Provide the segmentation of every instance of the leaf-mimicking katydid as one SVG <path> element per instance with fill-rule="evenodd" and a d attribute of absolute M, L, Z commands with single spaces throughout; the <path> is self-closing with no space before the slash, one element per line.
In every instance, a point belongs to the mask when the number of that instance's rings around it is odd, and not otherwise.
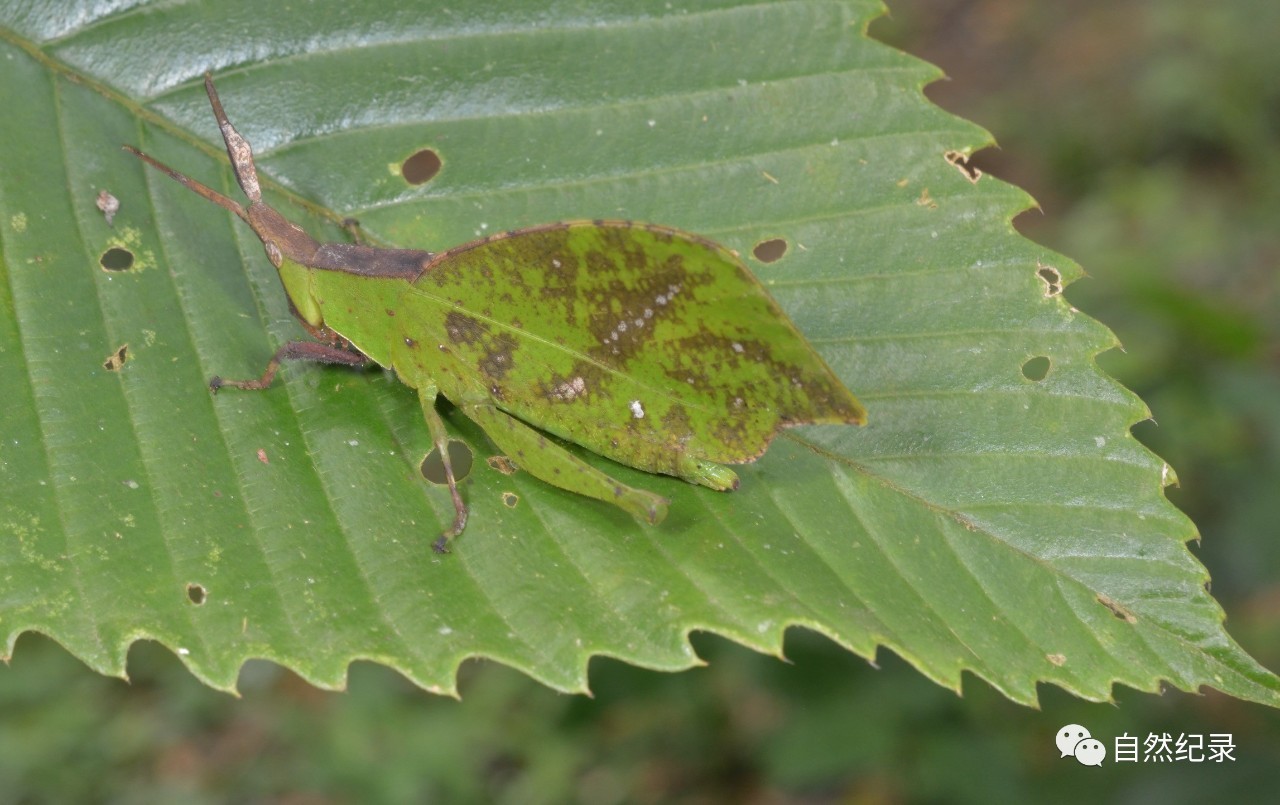
<path fill-rule="evenodd" d="M 244 220 L 260 238 L 283 283 L 292 311 L 316 341 L 289 341 L 279 348 L 257 380 L 210 379 L 210 388 L 266 389 L 283 360 L 307 360 L 351 366 L 380 364 L 417 392 L 433 443 L 441 455 L 456 518 L 432 546 L 442 554 L 468 518 L 448 456 L 446 428 L 434 405 L 441 394 L 479 426 L 519 468 L 556 487 L 612 503 L 646 523 L 660 522 L 669 502 L 657 494 L 622 484 L 557 443 L 548 433 L 629 466 L 725 491 L 738 488 L 738 476 L 725 465 L 757 460 L 781 428 L 803 424 L 864 422 L 865 411 L 736 256 L 725 248 L 700 237 L 661 226 L 606 220 L 554 223 L 497 234 L 437 253 L 318 242 L 263 201 L 249 144 L 228 121 L 208 73 L 204 84 L 240 186 L 250 202 L 248 208 L 129 147 L 125 149 Z"/>

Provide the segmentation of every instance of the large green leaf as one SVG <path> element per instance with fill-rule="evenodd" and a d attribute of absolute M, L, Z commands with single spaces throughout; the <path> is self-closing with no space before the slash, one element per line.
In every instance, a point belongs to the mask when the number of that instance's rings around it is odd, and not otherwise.
<path fill-rule="evenodd" d="M 869 658 L 883 644 L 951 688 L 968 668 L 1017 701 L 1034 702 L 1038 680 L 1102 700 L 1116 681 L 1145 690 L 1208 686 L 1275 705 L 1280 684 L 1227 638 L 1203 569 L 1185 549 L 1196 530 L 1162 495 L 1170 471 L 1128 434 L 1147 410 L 1093 363 L 1115 338 L 1059 295 L 1080 269 L 1015 234 L 1008 221 L 1031 202 L 1021 191 L 986 177 L 973 181 L 956 156 L 989 143 L 986 133 L 931 106 L 919 90 L 937 71 L 864 36 L 879 2 L 704 3 L 682 11 L 665 2 L 489 3 L 455 7 L 333 1 L 294 10 L 280 4 L 5 6 L 3 21 L 0 311 L 0 633 L 46 632 L 101 672 L 123 675 L 128 644 L 149 637 L 174 649 L 203 681 L 230 689 L 246 657 L 270 657 L 321 686 L 340 686 L 353 658 L 386 662 L 428 689 L 453 693 L 458 663 L 469 657 L 493 657 L 564 691 L 586 690 L 589 657 L 602 653 L 654 668 L 681 669 L 698 663 L 686 635 L 699 628 L 778 654 L 788 625 L 804 625 Z M 478 462 L 464 486 L 472 521 L 450 557 L 434 557 L 428 546 L 453 515 L 447 493 L 415 476 L 429 440 L 413 395 L 385 373 L 290 365 L 269 392 L 208 395 L 208 376 L 255 376 L 276 345 L 299 334 L 261 247 L 241 223 L 120 151 L 127 142 L 228 193 L 233 187 L 198 78 L 212 68 L 229 113 L 257 149 L 271 201 L 319 235 L 342 238 L 335 222 L 351 214 L 381 243 L 436 249 L 501 229 L 564 218 L 621 217 L 655 221 L 712 236 L 746 255 L 764 239 L 785 239 L 785 257 L 752 267 L 871 413 L 867 428 L 802 428 L 779 439 L 731 496 L 611 466 L 621 479 L 672 498 L 671 516 L 658 528 L 641 527 L 620 511 Z M 423 186 L 408 185 L 396 166 L 424 146 L 442 155 L 442 172 Z M 483 460 L 495 453 L 481 432 L 454 414 L 449 423 Z M 132 269 L 108 273 L 98 261 L 112 247 L 132 253 Z M 122 201 L 112 227 L 94 205 L 101 188 Z M 103 362 L 126 343 L 128 362 L 113 372 Z M 1023 366 L 1037 356 L 1049 360 L 1043 379 Z"/>

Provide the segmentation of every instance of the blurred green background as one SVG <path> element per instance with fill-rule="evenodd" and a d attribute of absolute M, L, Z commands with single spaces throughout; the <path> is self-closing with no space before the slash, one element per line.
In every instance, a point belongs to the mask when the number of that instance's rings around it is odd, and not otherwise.
<path fill-rule="evenodd" d="M 130 652 L 130 683 L 98 677 L 48 639 L 26 634 L 0 681 L 0 802 L 136 801 L 329 803 L 390 801 L 637 802 L 1112 802 L 1263 801 L 1280 787 L 1280 714 L 1221 696 L 1116 692 L 1117 705 L 1080 702 L 1054 688 L 1043 688 L 1040 712 L 1012 705 L 971 677 L 961 697 L 937 687 L 888 652 L 873 666 L 797 629 L 787 639 L 788 665 L 709 636 L 693 637 L 709 667 L 678 675 L 652 673 L 600 658 L 590 666 L 595 699 L 558 695 L 504 667 L 475 661 L 463 667 L 461 703 L 422 693 L 390 670 L 358 663 L 346 694 L 320 692 L 273 664 L 251 663 L 242 673 L 240 700 L 203 688 L 166 650 L 140 643 Z M 1043 206 L 1015 221 L 1021 232 L 1078 260 L 1091 275 L 1066 291 L 1070 302 L 1113 327 L 1126 348 L 1102 357 L 1103 366 L 1146 399 L 1155 417 L 1134 432 L 1175 467 L 1183 484 L 1168 494 L 1198 522 L 1204 543 L 1191 547 L 1209 568 L 1232 635 L 1267 667 L 1280 670 L 1280 192 L 1280 4 L 1270 0 L 1075 0 L 890 0 L 891 16 L 874 23 L 872 35 L 941 66 L 951 78 L 927 89 L 938 104 L 993 131 L 1002 145 L 975 157 L 979 168 L 1026 188 Z M 1090 769 L 1058 757 L 1052 740 L 1059 727 L 1074 721 L 1098 736 L 1231 733 L 1237 747 L 1232 764 L 1112 764 Z"/>

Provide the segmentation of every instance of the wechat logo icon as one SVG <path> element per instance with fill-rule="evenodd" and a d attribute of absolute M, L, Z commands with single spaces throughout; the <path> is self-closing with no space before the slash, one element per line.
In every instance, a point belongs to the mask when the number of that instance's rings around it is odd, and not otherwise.
<path fill-rule="evenodd" d="M 1081 725 L 1069 724 L 1058 730 L 1055 741 L 1061 757 L 1073 756 L 1081 765 L 1094 766 L 1100 766 L 1106 755 L 1106 747 L 1102 742 L 1092 737 L 1089 731 Z"/>

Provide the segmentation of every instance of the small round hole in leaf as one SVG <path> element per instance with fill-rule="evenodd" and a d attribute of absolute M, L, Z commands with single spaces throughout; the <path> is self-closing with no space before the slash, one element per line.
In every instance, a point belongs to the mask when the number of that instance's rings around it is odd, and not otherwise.
<path fill-rule="evenodd" d="M 421 185 L 433 178 L 441 170 L 442 162 L 438 154 L 433 149 L 425 148 L 418 151 L 406 159 L 401 165 L 401 173 L 406 182 L 412 185 Z"/>
<path fill-rule="evenodd" d="M 783 257 L 787 251 L 788 247 L 787 242 L 783 239 L 779 238 L 775 238 L 759 242 L 753 249 L 752 254 L 759 261 L 763 263 L 772 263 Z"/>
<path fill-rule="evenodd" d="M 519 496 L 512 492 L 502 492 L 502 502 L 509 508 L 515 508 L 519 501 Z"/>
<path fill-rule="evenodd" d="M 1027 379 L 1038 382 L 1044 379 L 1048 374 L 1051 364 L 1050 359 L 1044 356 L 1040 356 L 1031 359 L 1022 365 L 1022 373 Z"/>
<path fill-rule="evenodd" d="M 460 482 L 468 475 L 471 470 L 473 462 L 472 450 L 462 441 L 450 440 L 448 444 L 448 455 L 453 469 L 455 481 Z M 446 485 L 447 481 L 439 450 L 434 448 L 424 458 L 420 465 L 420 471 L 424 477 L 433 484 Z"/>
<path fill-rule="evenodd" d="M 102 254 L 99 261 L 102 268 L 107 271 L 122 271 L 127 270 L 133 265 L 134 259 L 134 254 L 126 249 L 116 247 L 112 247 Z"/>
<path fill-rule="evenodd" d="M 187 594 L 190 601 L 197 606 L 204 604 L 207 598 L 207 591 L 202 585 L 193 583 L 187 585 Z"/>

